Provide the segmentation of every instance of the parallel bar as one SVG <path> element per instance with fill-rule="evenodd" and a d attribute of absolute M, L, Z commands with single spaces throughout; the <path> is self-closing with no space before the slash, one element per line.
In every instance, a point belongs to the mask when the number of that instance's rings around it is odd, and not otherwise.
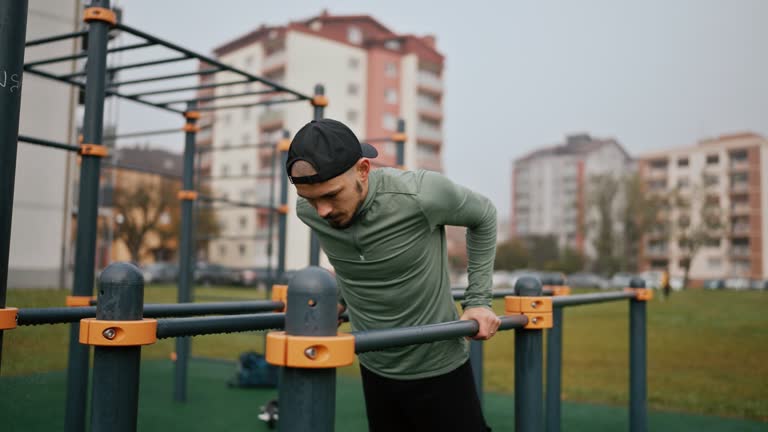
<path fill-rule="evenodd" d="M 26 62 L 25 67 L 34 67 L 42 65 L 75 60 L 88 57 L 86 52 L 82 52 L 77 54 L 50 58 L 27 63 Z M 147 47 L 154 46 L 153 43 L 144 42 L 131 45 L 126 45 L 110 49 L 106 52 L 111 53 L 118 52 Z"/>
<path fill-rule="evenodd" d="M 209 102 L 215 100 L 240 97 L 261 95 L 277 93 L 278 91 L 271 89 L 267 90 L 252 91 L 230 94 L 214 95 L 214 96 L 191 98 L 167 101 L 161 101 L 156 103 L 163 105 L 168 105 L 182 103 L 186 103 L 193 100 L 199 103 L 202 102 Z"/>
<path fill-rule="evenodd" d="M 247 80 L 243 80 L 241 81 L 232 81 L 221 83 L 217 83 L 193 86 L 185 87 L 181 87 L 135 93 L 131 94 L 127 96 L 134 97 L 155 95 L 162 94 L 174 93 L 186 91 L 195 91 L 224 86 L 237 85 L 252 82 Z"/>
<path fill-rule="evenodd" d="M 28 4 L 27 0 L 0 2 L 0 63 L 10 77 L 11 86 L 0 92 L 0 281 L 0 308 L 6 307 L 7 285 L 7 278 L 9 265 L 11 232 L 18 142 L 18 130 L 20 116 L 23 62 L 25 47 L 24 40 L 26 35 Z M 3 331 L 0 330 L 0 362 L 2 357 Z"/>
<path fill-rule="evenodd" d="M 292 94 L 305 100 L 310 100 L 310 97 L 298 92 L 266 79 L 253 75 L 220 62 L 213 58 L 196 53 L 180 46 L 161 39 L 121 23 L 118 23 L 115 28 L 122 30 L 149 41 L 166 46 L 166 47 L 196 58 L 207 64 L 247 77 L 251 81 L 258 81 L 284 92 Z"/>
<path fill-rule="evenodd" d="M 91 296 L 94 288 L 95 253 L 97 230 L 97 218 L 101 157 L 83 155 L 81 161 L 79 187 L 73 292 L 74 296 Z M 82 129 L 84 142 L 90 144 L 102 144 L 106 76 L 108 35 L 111 26 L 105 21 L 92 21 L 88 27 L 88 67 L 85 88 L 85 109 Z M 85 421 L 90 348 L 79 343 L 79 324 L 71 324 L 70 329 L 70 337 L 67 382 L 67 398 L 65 414 L 65 432 L 81 432 L 85 430 Z M 110 8 L 110 0 L 91 0 L 90 7 Z"/>
<path fill-rule="evenodd" d="M 173 74 L 135 79 L 123 81 L 116 81 L 109 84 L 109 87 L 114 87 L 150 82 L 168 80 L 200 75 L 207 75 L 219 72 L 222 69 L 215 68 L 211 69 L 206 69 L 193 72 Z"/>
<path fill-rule="evenodd" d="M 72 145 L 31 137 L 20 135 L 18 137 L 18 141 L 48 147 L 62 149 L 64 150 L 78 152 L 81 147 Z"/>
<path fill-rule="evenodd" d="M 647 416 L 647 365 L 646 302 L 633 299 L 629 303 L 630 321 L 629 325 L 630 329 L 630 399 L 629 403 L 630 419 L 630 432 L 644 432 L 648 431 Z"/>
<path fill-rule="evenodd" d="M 106 69 L 107 73 L 117 72 L 117 71 L 157 65 L 178 62 L 192 59 L 192 57 L 184 55 L 184 56 L 162 59 L 155 60 L 113 67 Z M 61 75 L 58 76 L 65 79 L 86 76 L 88 70 L 79 72 Z"/>
<path fill-rule="evenodd" d="M 227 105 L 221 106 L 211 106 L 205 107 L 200 109 L 200 111 L 214 111 L 230 109 L 236 109 L 249 108 L 259 106 L 270 106 L 279 104 L 297 102 L 305 100 L 297 97 L 293 99 L 284 99 L 265 101 L 258 102 L 245 104 Z"/>
<path fill-rule="evenodd" d="M 562 348 L 563 326 L 563 307 L 554 307 L 552 312 L 553 316 L 553 327 L 547 330 L 546 371 L 546 389 L 545 432 L 560 432 L 561 420 L 561 393 L 562 371 Z"/>
<path fill-rule="evenodd" d="M 261 313 L 223 317 L 205 317 L 162 319 L 158 320 L 157 338 L 174 338 L 215 334 L 276 329 L 282 329 L 285 322 L 285 313 Z"/>
<path fill-rule="evenodd" d="M 419 344 L 461 337 L 471 337 L 477 334 L 480 325 L 474 320 L 462 320 L 450 322 L 411 327 L 351 332 L 355 337 L 355 353 L 362 353 L 396 347 Z M 508 330 L 523 327 L 528 323 L 527 317 L 522 315 L 499 316 L 502 322 L 498 330 Z"/>
<path fill-rule="evenodd" d="M 558 306 L 562 307 L 567 306 L 583 305 L 614 301 L 625 300 L 635 297 L 635 294 L 621 291 L 615 292 L 582 294 L 578 295 L 560 296 L 553 297 L 552 302 L 553 306 Z"/>
<path fill-rule="evenodd" d="M 173 128 L 169 129 L 165 129 L 144 131 L 139 131 L 113 135 L 104 137 L 104 140 L 114 140 L 127 138 L 142 137 L 148 136 L 163 135 L 175 133 L 180 133 L 183 131 L 179 128 Z"/>
<path fill-rule="evenodd" d="M 27 47 L 39 45 L 73 38 L 87 35 L 89 31 L 85 30 L 81 31 L 52 36 L 33 40 L 26 42 Z"/>

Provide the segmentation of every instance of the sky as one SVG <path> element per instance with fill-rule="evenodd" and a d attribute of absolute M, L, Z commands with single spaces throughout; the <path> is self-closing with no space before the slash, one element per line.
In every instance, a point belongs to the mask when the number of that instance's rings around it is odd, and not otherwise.
<path fill-rule="evenodd" d="M 634 156 L 658 149 L 690 145 L 702 139 L 746 130 L 768 136 L 768 0 L 645 0 L 638 2 L 609 0 L 493 1 L 384 1 L 234 0 L 202 1 L 162 0 L 113 1 L 124 9 L 124 23 L 204 53 L 263 24 L 277 25 L 314 16 L 326 8 L 332 14 L 369 14 L 396 33 L 435 34 L 438 50 L 446 56 L 444 110 L 444 168 L 450 178 L 491 198 L 504 218 L 510 214 L 510 179 L 512 160 L 538 147 L 560 143 L 568 133 L 584 132 L 600 138 L 614 137 Z M 124 101 L 112 112 L 118 119 L 120 132 L 174 127 L 180 119 Z M 181 151 L 180 140 L 165 138 L 158 143 L 174 151 Z"/>

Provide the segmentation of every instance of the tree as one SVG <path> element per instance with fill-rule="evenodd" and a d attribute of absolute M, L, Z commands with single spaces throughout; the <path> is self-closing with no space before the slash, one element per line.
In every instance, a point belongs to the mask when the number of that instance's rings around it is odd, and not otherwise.
<path fill-rule="evenodd" d="M 220 226 L 216 218 L 215 209 L 208 205 L 198 206 L 195 215 L 193 233 L 197 240 L 194 244 L 196 253 L 192 256 L 199 256 L 198 251 L 207 249 L 210 239 L 220 234 Z M 180 239 L 181 233 L 181 208 L 180 201 L 176 200 L 168 209 L 170 220 L 167 224 L 163 224 L 157 227 L 157 232 L 160 239 L 161 245 L 168 246 Z M 210 195 L 209 189 L 202 187 L 200 191 L 201 195 Z"/>
<path fill-rule="evenodd" d="M 140 253 L 146 237 L 152 230 L 157 230 L 163 218 L 167 219 L 170 206 L 177 201 L 176 195 L 177 187 L 170 182 L 164 180 L 154 184 L 144 181 L 131 188 L 119 185 L 115 187 L 113 204 L 118 214 L 122 216 L 122 221 L 117 232 L 117 237 L 123 241 L 128 249 L 132 262 L 136 263 L 140 262 Z"/>
<path fill-rule="evenodd" d="M 639 263 L 638 259 L 640 247 L 644 234 L 654 226 L 657 214 L 664 201 L 663 197 L 649 193 L 644 189 L 642 179 L 639 174 L 635 173 L 623 179 L 621 185 L 624 199 L 623 204 L 619 212 L 622 227 L 621 234 L 622 245 L 621 250 L 622 256 L 618 259 L 621 271 L 635 273 L 639 271 Z"/>
<path fill-rule="evenodd" d="M 506 270 L 510 271 L 528 267 L 530 259 L 529 253 L 525 243 L 518 239 L 511 239 L 502 243 L 497 246 L 494 268 L 498 270 Z"/>
<path fill-rule="evenodd" d="M 616 253 L 617 245 L 615 230 L 615 208 L 620 189 L 620 183 L 611 173 L 592 176 L 590 180 L 590 193 L 588 197 L 588 206 L 591 210 L 590 214 L 594 215 L 588 224 L 587 229 L 596 233 L 592 241 L 596 254 L 594 267 L 597 272 L 610 275 L 619 269 L 619 260 Z"/>

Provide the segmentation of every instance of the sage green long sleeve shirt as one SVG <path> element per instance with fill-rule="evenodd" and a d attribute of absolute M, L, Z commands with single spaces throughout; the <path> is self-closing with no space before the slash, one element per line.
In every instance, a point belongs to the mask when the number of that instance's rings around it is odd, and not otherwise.
<path fill-rule="evenodd" d="M 496 210 L 491 201 L 479 194 L 458 185 L 438 173 L 426 171 L 406 171 L 384 168 L 370 172 L 368 193 L 352 225 L 345 229 L 335 229 L 319 216 L 306 200 L 298 198 L 297 213 L 300 219 L 317 233 L 321 246 L 335 270 L 341 297 L 349 311 L 351 325 L 354 330 L 384 329 L 438 323 L 457 320 L 459 316 L 451 295 L 446 241 L 444 225 L 467 226 L 467 242 L 469 282 L 462 308 L 491 307 L 492 276 L 496 239 Z M 361 354 L 358 359 L 365 367 L 382 376 L 398 379 L 416 379 L 444 374 L 462 365 L 467 359 L 467 344 L 463 337 L 450 340 Z"/>

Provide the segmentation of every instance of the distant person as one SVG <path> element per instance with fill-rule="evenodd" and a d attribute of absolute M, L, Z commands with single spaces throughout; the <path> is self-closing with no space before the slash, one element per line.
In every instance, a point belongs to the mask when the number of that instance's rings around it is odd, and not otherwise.
<path fill-rule="evenodd" d="M 670 280 L 670 276 L 667 270 L 662 271 L 661 280 L 661 285 L 663 296 L 665 300 L 669 297 L 671 291 Z"/>
<path fill-rule="evenodd" d="M 286 170 L 299 195 L 296 207 L 298 217 L 315 232 L 336 273 L 340 296 L 339 313 L 348 308 L 352 330 L 372 330 L 440 323 L 460 319 L 451 295 L 445 230 L 446 225 L 467 226 L 467 239 L 469 283 L 460 320 L 478 321 L 479 329 L 475 339 L 491 339 L 501 322 L 490 307 L 492 298 L 492 277 L 496 239 L 496 209 L 486 197 L 457 185 L 439 173 L 426 171 L 403 171 L 390 168 L 372 170 L 370 159 L 379 155 L 374 147 L 361 143 L 347 126 L 335 120 L 324 119 L 308 123 L 296 135 L 290 146 Z M 387 349 L 358 355 L 370 431 L 448 431 L 477 432 L 490 430 L 485 423 L 468 358 L 468 344 L 464 338 Z"/>

